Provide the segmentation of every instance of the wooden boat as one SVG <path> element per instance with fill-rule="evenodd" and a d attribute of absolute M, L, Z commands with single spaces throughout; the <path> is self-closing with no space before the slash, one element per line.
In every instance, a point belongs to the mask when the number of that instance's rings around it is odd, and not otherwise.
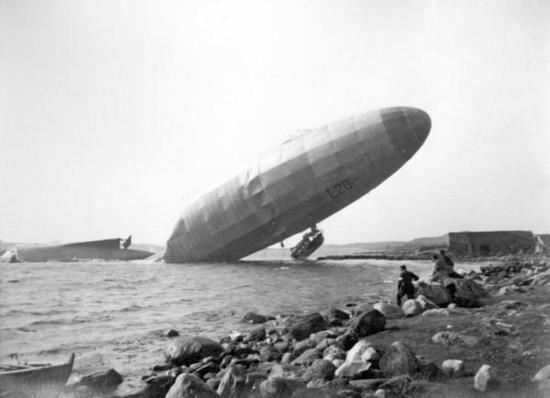
<path fill-rule="evenodd" d="M 59 365 L 36 367 L 28 367 L 20 369 L 4 371 L 0 371 L 0 393 L 3 397 L 4 393 L 9 391 L 15 394 L 10 396 L 17 396 L 37 398 L 52 398 L 58 396 L 65 385 L 72 371 L 75 357 L 74 352 L 67 363 Z"/>

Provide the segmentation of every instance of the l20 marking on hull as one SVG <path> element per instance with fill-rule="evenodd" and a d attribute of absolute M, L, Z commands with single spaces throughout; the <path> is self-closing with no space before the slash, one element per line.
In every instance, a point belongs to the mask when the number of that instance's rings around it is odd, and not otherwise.
<path fill-rule="evenodd" d="M 338 197 L 346 192 L 351 190 L 352 188 L 353 190 L 353 184 L 347 179 L 345 179 L 330 188 L 326 189 L 327 194 L 328 194 L 331 199 L 334 199 Z"/>

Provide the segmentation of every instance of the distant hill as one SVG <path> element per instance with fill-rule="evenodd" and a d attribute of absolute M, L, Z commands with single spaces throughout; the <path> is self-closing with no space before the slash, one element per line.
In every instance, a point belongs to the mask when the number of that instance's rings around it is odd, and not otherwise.
<path fill-rule="evenodd" d="M 432 248 L 435 247 L 443 247 L 448 245 L 448 235 L 446 234 L 438 237 L 427 237 L 417 238 L 410 241 L 387 241 L 375 242 L 355 243 L 338 245 L 336 244 L 327 244 L 323 246 L 326 250 L 337 249 L 344 249 L 356 252 L 370 252 L 391 251 L 389 252 L 398 251 L 413 251 Z"/>

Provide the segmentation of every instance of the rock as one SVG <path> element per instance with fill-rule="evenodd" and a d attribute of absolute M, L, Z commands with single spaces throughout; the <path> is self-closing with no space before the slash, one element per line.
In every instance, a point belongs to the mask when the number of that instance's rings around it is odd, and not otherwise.
<path fill-rule="evenodd" d="M 413 351 L 408 346 L 401 342 L 395 341 L 388 349 L 380 360 L 379 365 L 381 370 L 385 376 L 389 377 L 401 375 L 414 375 L 419 369 L 419 363 Z"/>
<path fill-rule="evenodd" d="M 369 347 L 372 347 L 372 343 L 365 340 L 360 340 L 349 350 L 346 356 L 345 361 L 349 363 L 354 362 L 367 362 L 362 360 L 361 358 L 364 353 Z"/>
<path fill-rule="evenodd" d="M 197 367 L 193 369 L 193 373 L 197 375 L 201 378 L 204 379 L 206 374 L 211 373 L 215 374 L 219 372 L 220 371 L 220 367 L 215 363 L 211 362 L 206 362 Z"/>
<path fill-rule="evenodd" d="M 264 323 L 268 321 L 268 319 L 266 316 L 258 314 L 254 312 L 249 312 L 244 315 L 244 316 L 240 322 L 244 322 L 254 324 L 259 324 Z"/>
<path fill-rule="evenodd" d="M 371 311 L 367 312 L 360 315 L 355 319 L 352 322 L 350 326 L 350 331 L 355 333 L 359 338 L 374 334 L 384 330 L 386 321 L 384 315 L 375 309 Z"/>
<path fill-rule="evenodd" d="M 281 363 L 284 364 L 289 364 L 292 360 L 292 354 L 288 352 L 284 354 L 283 355 L 281 358 Z"/>
<path fill-rule="evenodd" d="M 533 277 L 532 285 L 537 286 L 544 286 L 549 284 L 550 282 L 550 271 L 546 271 L 538 274 Z"/>
<path fill-rule="evenodd" d="M 302 376 L 305 381 L 320 380 L 332 380 L 336 371 L 336 367 L 329 361 L 322 359 L 316 359 L 306 371 Z"/>
<path fill-rule="evenodd" d="M 323 352 L 323 359 L 325 359 L 329 361 L 332 361 L 336 359 L 345 359 L 346 355 L 345 351 L 338 347 L 334 345 L 326 348 Z"/>
<path fill-rule="evenodd" d="M 379 302 L 375 304 L 374 304 L 373 308 L 378 311 L 384 315 L 386 319 L 396 319 L 404 317 L 404 313 L 402 309 L 398 306 L 393 305 L 385 302 Z"/>
<path fill-rule="evenodd" d="M 276 377 L 270 377 L 264 381 L 260 384 L 259 388 L 262 398 L 286 398 L 291 397 L 294 392 L 299 389 L 306 388 L 306 385 L 303 381 L 295 379 Z"/>
<path fill-rule="evenodd" d="M 344 321 L 346 321 L 350 319 L 350 315 L 346 312 L 342 310 L 334 308 L 331 308 L 329 312 L 329 319 L 336 319 Z"/>
<path fill-rule="evenodd" d="M 335 359 L 331 361 L 336 368 L 338 368 L 345 363 L 345 360 L 343 359 Z"/>
<path fill-rule="evenodd" d="M 373 397 L 376 398 L 385 398 L 387 397 L 386 390 L 384 389 L 377 389 L 374 393 Z"/>
<path fill-rule="evenodd" d="M 219 395 L 210 387 L 198 377 L 192 374 L 181 374 L 176 379 L 176 380 L 166 395 L 166 398 L 219 398 Z"/>
<path fill-rule="evenodd" d="M 321 356 L 321 352 L 316 348 L 311 348 L 302 353 L 299 357 L 295 359 L 292 362 L 293 365 L 304 365 L 308 366 L 313 363 L 315 359 L 319 359 Z"/>
<path fill-rule="evenodd" d="M 437 305 L 441 306 L 449 304 L 451 300 L 449 294 L 443 285 L 435 283 L 429 284 L 423 282 L 419 284 L 416 292 L 416 296 L 422 295 Z"/>
<path fill-rule="evenodd" d="M 422 316 L 441 316 L 446 317 L 450 316 L 450 313 L 448 309 L 438 308 L 436 309 L 429 309 L 422 313 Z"/>
<path fill-rule="evenodd" d="M 182 337 L 173 340 L 165 347 L 165 355 L 168 362 L 173 365 L 189 365 L 209 356 L 218 357 L 223 351 L 223 347 L 218 343 L 205 337 L 199 336 L 193 337 Z"/>
<path fill-rule="evenodd" d="M 307 350 L 315 347 L 316 346 L 315 342 L 309 339 L 307 339 L 298 342 L 294 344 L 293 351 L 292 351 L 295 356 L 299 356 L 300 355 Z"/>
<path fill-rule="evenodd" d="M 457 301 L 464 300 L 470 300 L 474 301 L 488 296 L 488 292 L 478 283 L 471 279 L 467 278 L 464 278 L 455 280 L 456 292 L 456 297 Z"/>
<path fill-rule="evenodd" d="M 76 385 L 79 386 L 86 386 L 91 388 L 94 390 L 103 392 L 112 390 L 116 388 L 123 380 L 122 376 L 114 369 L 110 369 L 105 371 L 101 371 L 88 375 L 82 377 Z"/>
<path fill-rule="evenodd" d="M 336 339 L 336 344 L 341 348 L 346 351 L 353 347 L 357 342 L 358 341 L 358 337 L 356 333 L 354 332 L 349 332 L 348 330 L 348 332 L 341 335 Z"/>
<path fill-rule="evenodd" d="M 320 313 L 313 313 L 298 318 L 292 321 L 290 328 L 290 333 L 295 339 L 299 341 L 308 338 L 311 334 L 322 330 L 326 330 L 328 327 L 327 323 Z"/>
<path fill-rule="evenodd" d="M 277 361 L 281 359 L 282 355 L 280 352 L 270 345 L 261 348 L 259 354 L 262 361 Z"/>
<path fill-rule="evenodd" d="M 417 295 L 416 300 L 420 305 L 421 306 L 423 311 L 429 310 L 431 309 L 435 309 L 439 308 L 437 304 L 430 300 L 426 297 L 422 295 Z"/>
<path fill-rule="evenodd" d="M 309 339 L 317 345 L 324 341 L 328 339 L 332 339 L 336 338 L 336 336 L 333 332 L 332 330 L 325 330 L 318 332 L 314 333 L 309 336 Z"/>
<path fill-rule="evenodd" d="M 344 362 L 335 372 L 335 377 L 343 377 L 355 379 L 370 378 L 371 374 L 372 363 L 354 362 Z"/>
<path fill-rule="evenodd" d="M 460 377 L 464 376 L 464 362 L 461 360 L 452 359 L 448 359 L 442 362 L 441 368 L 443 373 L 444 374 L 449 377 Z"/>
<path fill-rule="evenodd" d="M 354 309 L 353 314 L 357 317 L 363 313 L 369 312 L 373 310 L 373 306 L 367 303 L 364 303 L 360 304 Z"/>
<path fill-rule="evenodd" d="M 171 329 L 164 333 L 165 337 L 170 337 L 168 338 L 177 337 L 179 336 L 179 332 L 177 330 Z"/>
<path fill-rule="evenodd" d="M 535 375 L 532 379 L 533 382 L 539 382 L 545 380 L 549 380 L 550 378 L 550 364 L 549 364 L 540 369 Z"/>
<path fill-rule="evenodd" d="M 249 389 L 247 388 L 246 381 L 247 371 L 241 366 L 231 366 L 227 371 L 221 380 L 217 388 L 217 394 L 222 398 L 247 398 L 249 394 Z"/>
<path fill-rule="evenodd" d="M 499 383 L 497 377 L 496 370 L 489 365 L 485 364 L 480 367 L 474 378 L 474 386 L 476 390 L 483 391 L 487 391 L 493 389 L 497 387 Z"/>
<path fill-rule="evenodd" d="M 264 327 L 258 327 L 252 330 L 251 330 L 248 336 L 248 341 L 252 341 L 252 342 L 264 340 L 266 337 L 266 331 Z"/>
<path fill-rule="evenodd" d="M 175 378 L 168 376 L 151 377 L 146 381 L 146 385 L 141 391 L 136 394 L 136 398 L 164 398 L 173 384 L 174 384 Z"/>
<path fill-rule="evenodd" d="M 436 364 L 432 362 L 426 363 L 420 363 L 418 372 L 415 376 L 415 378 L 425 379 L 430 381 L 438 379 L 442 374 L 442 372 Z"/>
<path fill-rule="evenodd" d="M 432 338 L 433 343 L 448 345 L 456 345 L 460 344 L 468 346 L 474 346 L 479 343 L 479 339 L 477 337 L 471 336 L 466 335 L 455 332 L 443 331 L 444 332 L 439 332 L 435 334 Z"/>
<path fill-rule="evenodd" d="M 418 301 L 414 299 L 410 299 L 406 301 L 405 301 L 402 306 L 403 311 L 406 317 L 411 317 L 415 316 L 420 315 L 423 311 L 422 307 Z"/>

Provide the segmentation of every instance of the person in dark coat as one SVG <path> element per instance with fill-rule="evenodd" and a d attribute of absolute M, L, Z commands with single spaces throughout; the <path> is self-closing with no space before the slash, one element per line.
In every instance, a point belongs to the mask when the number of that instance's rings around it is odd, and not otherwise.
<path fill-rule="evenodd" d="M 415 291 L 415 287 L 412 282 L 417 280 L 420 278 L 415 274 L 407 270 L 406 265 L 401 265 L 400 270 L 401 270 L 400 277 L 398 283 L 397 304 L 401 307 L 401 301 L 402 297 L 406 295 L 410 299 L 414 298 Z"/>

